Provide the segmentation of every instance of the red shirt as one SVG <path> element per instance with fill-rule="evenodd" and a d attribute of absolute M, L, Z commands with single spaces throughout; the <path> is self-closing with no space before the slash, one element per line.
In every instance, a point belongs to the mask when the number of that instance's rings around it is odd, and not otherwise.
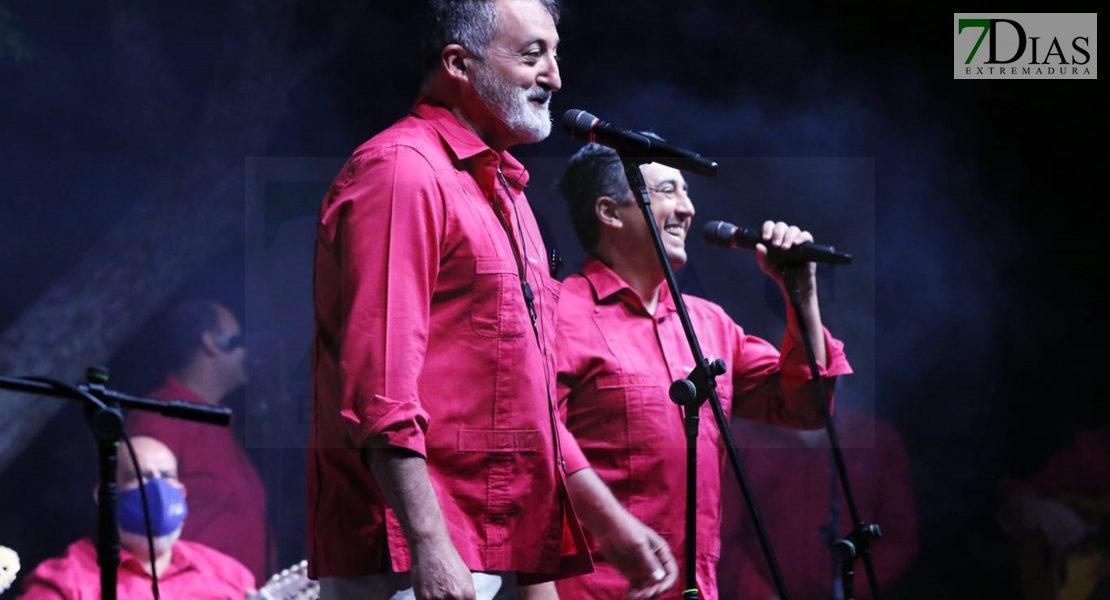
<path fill-rule="evenodd" d="M 198 542 L 232 556 L 250 569 L 259 583 L 268 578 L 266 558 L 266 510 L 264 486 L 249 457 L 235 439 L 230 428 L 165 417 L 151 412 L 131 411 L 126 419 L 129 436 L 144 435 L 156 438 L 168 446 L 177 458 L 179 479 L 186 487 L 189 513 L 182 533 L 182 539 Z M 199 404 L 205 404 L 203 399 L 171 375 L 162 387 L 149 394 L 150 398 L 162 400 L 178 399 Z"/>
<path fill-rule="evenodd" d="M 811 449 L 787 432 L 737 419 L 732 422 L 733 434 L 791 600 L 826 600 L 832 591 L 834 562 L 822 529 L 830 522 L 831 488 L 835 470 L 825 432 Z M 879 524 L 883 536 L 871 543 L 873 564 L 881 587 L 891 585 L 907 571 L 917 554 L 917 528 L 907 454 L 896 430 L 888 423 L 869 414 L 841 406 L 834 417 L 853 493 L 864 524 Z M 750 524 L 747 508 L 734 477 L 728 477 L 723 490 L 722 549 L 719 578 L 722 600 L 765 600 L 776 594 L 755 529 Z M 872 598 L 862 557 L 855 562 L 854 588 L 856 600 Z M 853 524 L 838 481 L 837 541 L 850 531 Z"/>
<path fill-rule="evenodd" d="M 592 466 L 624 506 L 635 516 L 667 539 L 680 565 L 684 560 L 686 488 L 686 442 L 681 408 L 669 399 L 668 389 L 672 381 L 688 376 L 694 362 L 669 289 L 663 287 L 654 317 L 646 311 L 637 293 L 599 260 L 590 259 L 581 273 L 565 280 L 558 310 L 558 393 L 567 424 Z M 781 425 L 819 424 L 822 412 L 810 376 L 804 350 L 786 337 L 782 354 L 768 342 L 746 334 L 719 306 L 698 297 L 683 296 L 703 352 L 709 359 L 720 358 L 727 362 L 727 373 L 717 378 L 717 391 L 723 411 Z M 697 579 L 701 598 L 716 600 L 715 568 L 719 554 L 720 480 L 726 454 L 708 401 L 701 407 L 698 442 Z M 601 559 L 595 574 L 557 583 L 563 598 L 620 598 L 628 584 Z M 821 375 L 828 377 L 851 372 L 840 343 L 825 333 L 828 362 Z M 679 599 L 686 580 L 683 574 L 665 598 Z"/>
<path fill-rule="evenodd" d="M 1110 489 L 1110 426 L 1102 426 L 1084 430 L 1077 434 L 1072 444 L 1053 455 L 1046 465 L 1027 480 L 1007 479 L 1002 482 L 1003 492 L 1006 496 L 1018 493 L 1029 493 L 1043 495 L 1050 498 L 1058 494 L 1069 493 L 1099 497 Z"/>
<path fill-rule="evenodd" d="M 309 560 L 311 576 L 353 576 L 410 569 L 410 552 L 393 511 L 389 509 L 372 473 L 360 463 L 359 446 L 392 446 L 423 454 L 454 545 L 471 570 L 516 571 L 546 579 L 571 572 L 569 553 L 588 560 L 584 541 L 576 545 L 564 530 L 564 519 L 581 535 L 569 506 L 557 455 L 575 469 L 585 465 L 584 459 L 554 414 L 554 309 L 560 286 L 547 272 L 545 246 L 523 191 L 529 175 L 511 155 L 493 151 L 443 107 L 421 97 L 410 114 L 358 148 L 334 182 L 322 206 L 318 225 L 315 266 L 314 400 L 307 479 Z M 535 297 L 537 339 L 522 292 L 522 269 Z"/>
<path fill-rule="evenodd" d="M 247 592 L 254 589 L 254 577 L 244 566 L 231 557 L 200 544 L 179 540 L 174 544 L 171 562 L 164 573 L 159 573 L 159 590 L 162 597 L 168 600 L 243 600 Z M 24 592 L 20 600 L 101 600 L 100 574 L 94 541 L 86 538 L 70 544 L 64 556 L 45 561 L 36 567 L 23 582 Z M 139 561 L 126 550 L 121 549 L 117 580 L 117 599 L 122 600 L 145 600 L 151 598 L 151 577 L 143 570 Z"/>

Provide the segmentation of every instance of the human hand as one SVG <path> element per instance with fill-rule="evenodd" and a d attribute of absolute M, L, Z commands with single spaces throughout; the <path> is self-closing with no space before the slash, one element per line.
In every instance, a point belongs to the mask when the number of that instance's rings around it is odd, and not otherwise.
<path fill-rule="evenodd" d="M 1037 529 L 1041 532 L 1052 550 L 1058 555 L 1064 555 L 1069 553 L 1082 543 L 1094 533 L 1094 528 L 1085 521 L 1080 515 L 1070 508 L 1056 501 L 1041 498 L 1033 507 L 1032 521 Z"/>
<path fill-rule="evenodd" d="M 790 263 L 781 258 L 773 259 L 769 256 L 768 248 L 772 247 L 782 250 L 786 250 L 814 240 L 812 234 L 795 226 L 791 226 L 783 222 L 765 221 L 762 226 L 762 236 L 765 241 L 756 245 L 757 260 L 762 271 L 782 286 L 784 269 L 790 269 L 797 270 L 797 274 L 806 276 L 797 278 L 799 287 L 804 293 L 812 290 L 816 284 L 816 264 L 811 262 L 802 264 Z"/>
<path fill-rule="evenodd" d="M 629 582 L 629 591 L 624 595 L 624 600 L 649 600 L 669 590 L 674 585 L 678 573 L 677 564 L 666 541 L 653 530 L 628 513 L 624 513 L 612 526 L 599 534 L 594 533 L 605 559 L 622 573 Z"/>
<path fill-rule="evenodd" d="M 412 547 L 412 566 L 410 575 L 416 600 L 477 600 L 470 569 L 464 564 L 452 543 L 448 540 L 425 542 Z"/>
<path fill-rule="evenodd" d="M 1087 524 L 1079 514 L 1064 504 L 1032 494 L 1020 494 L 1012 497 L 1007 501 L 999 513 L 998 520 L 1001 527 L 1010 537 L 1018 539 L 1036 535 L 1041 535 L 1056 554 L 1065 554 L 1076 547 L 1095 531 L 1093 527 Z"/>

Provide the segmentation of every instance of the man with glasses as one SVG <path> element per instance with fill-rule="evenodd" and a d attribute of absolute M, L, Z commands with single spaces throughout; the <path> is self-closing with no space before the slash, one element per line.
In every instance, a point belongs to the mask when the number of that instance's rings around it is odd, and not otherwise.
<path fill-rule="evenodd" d="M 191 491 L 190 516 L 182 533 L 183 539 L 202 543 L 234 557 L 249 568 L 259 583 L 264 582 L 268 575 L 265 489 L 261 479 L 245 450 L 235 438 L 231 429 L 166 417 L 148 411 L 133 411 L 127 417 L 128 434 L 153 436 L 167 445 L 178 459 L 180 481 Z M 160 340 L 170 365 L 163 385 L 146 396 L 162 400 L 183 400 L 200 404 L 223 405 L 225 398 L 246 383 L 246 352 L 240 323 L 227 307 L 207 299 L 187 299 L 174 304 L 163 317 Z"/>
<path fill-rule="evenodd" d="M 566 424 L 589 461 L 622 505 L 666 540 L 685 571 L 686 442 L 682 409 L 670 400 L 667 389 L 674 380 L 686 378 L 695 365 L 642 210 L 631 194 L 619 156 L 609 148 L 589 143 L 571 158 L 560 183 L 576 235 L 588 256 L 581 272 L 564 280 L 559 304 L 556 353 L 558 402 Z M 765 340 L 748 335 L 716 304 L 684 294 L 684 300 L 705 357 L 724 359 L 728 371 L 717 379 L 717 391 L 724 413 L 797 429 L 823 426 L 823 415 L 795 319 L 791 315 L 781 352 Z M 725 449 L 708 402 L 701 407 L 698 443 L 697 584 L 703 600 L 717 599 L 715 571 L 719 554 L 720 484 Z M 680 268 L 687 260 L 685 242 L 695 211 L 682 172 L 653 162 L 641 167 L 655 220 L 672 268 Z M 833 377 L 851 372 L 841 346 L 820 324 L 814 264 L 785 267 L 770 260 L 764 247 L 756 253 L 761 268 L 781 285 L 784 267 L 797 270 L 803 300 L 802 309 L 821 370 L 831 392 Z M 602 554 L 592 574 L 555 582 L 561 598 L 614 600 L 622 597 L 627 587 Z M 789 248 L 813 239 L 809 233 L 784 224 L 767 221 L 762 230 L 765 247 Z M 679 600 L 686 581 L 684 573 L 661 598 Z"/>

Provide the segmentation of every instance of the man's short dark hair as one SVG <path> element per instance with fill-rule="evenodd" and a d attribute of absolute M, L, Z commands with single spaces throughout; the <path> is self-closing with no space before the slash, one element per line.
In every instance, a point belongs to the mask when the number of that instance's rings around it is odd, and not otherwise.
<path fill-rule="evenodd" d="M 588 253 L 592 253 L 598 244 L 600 233 L 600 223 L 597 218 L 595 206 L 599 197 L 608 196 L 621 203 L 630 203 L 634 200 L 625 175 L 622 161 L 613 149 L 593 143 L 584 146 L 570 158 L 559 183 L 559 190 L 567 204 L 574 231 L 583 249 Z"/>
<path fill-rule="evenodd" d="M 451 44 L 459 44 L 480 58 L 485 58 L 485 53 L 496 34 L 497 18 L 496 0 L 427 0 L 421 48 L 425 72 L 429 73 L 437 67 L 443 48 Z M 538 0 L 558 24 L 560 12 L 559 0 Z"/>
<path fill-rule="evenodd" d="M 211 331 L 219 331 L 220 325 L 216 301 L 200 298 L 187 298 L 174 303 L 164 314 L 161 325 L 162 341 L 168 369 L 173 370 L 186 366 L 194 357 L 197 351 L 202 345 L 203 333 Z"/>

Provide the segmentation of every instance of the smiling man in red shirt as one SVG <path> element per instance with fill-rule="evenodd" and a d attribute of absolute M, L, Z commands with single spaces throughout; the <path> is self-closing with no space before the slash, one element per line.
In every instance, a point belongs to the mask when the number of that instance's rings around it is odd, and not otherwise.
<path fill-rule="evenodd" d="M 529 174 L 505 148 L 544 139 L 550 131 L 549 99 L 562 86 L 557 61 L 557 3 L 550 0 L 432 1 L 425 84 L 411 113 L 358 148 L 332 184 L 320 210 L 315 259 L 314 399 L 307 481 L 310 573 L 321 580 L 321 598 L 415 598 L 458 599 L 514 597 L 515 583 L 541 582 L 590 570 L 589 553 L 571 501 L 610 554 L 621 558 L 622 571 L 640 597 L 649 598 L 675 580 L 675 565 L 665 542 L 605 496 L 605 489 L 557 417 L 554 396 L 555 305 L 560 284 L 547 273 L 544 244 L 524 193 Z"/>
<path fill-rule="evenodd" d="M 557 358 L 559 403 L 567 424 L 591 464 L 620 501 L 637 518 L 665 537 L 675 557 L 684 558 L 686 450 L 682 409 L 670 400 L 667 389 L 674 380 L 687 377 L 694 365 L 692 355 L 639 204 L 634 201 L 619 157 L 613 150 L 590 143 L 571 158 L 560 184 L 580 243 L 589 256 L 582 272 L 565 279 L 558 309 Z M 705 356 L 724 359 L 728 372 L 717 378 L 717 391 L 724 413 L 784 426 L 816 429 L 824 424 L 815 383 L 811 380 L 797 322 L 791 314 L 781 352 L 768 342 L 745 333 L 718 305 L 696 297 L 683 296 Z M 719 555 L 720 487 L 724 448 L 708 402 L 701 409 L 698 443 L 697 584 L 703 600 L 717 599 L 715 569 Z M 682 172 L 653 162 L 641 167 L 656 222 L 673 269 L 686 263 L 685 241 L 695 212 Z M 784 267 L 798 270 L 803 312 L 823 378 L 830 378 L 851 372 L 841 345 L 821 327 L 814 264 Z M 556 583 L 561 598 L 617 600 L 627 588 L 600 547 L 596 573 Z M 784 249 L 812 240 L 809 233 L 782 223 L 765 222 L 762 232 L 766 245 Z M 781 285 L 783 266 L 770 261 L 764 248 L 756 252 L 761 268 Z M 679 599 L 685 582 L 684 574 L 661 598 Z"/>

